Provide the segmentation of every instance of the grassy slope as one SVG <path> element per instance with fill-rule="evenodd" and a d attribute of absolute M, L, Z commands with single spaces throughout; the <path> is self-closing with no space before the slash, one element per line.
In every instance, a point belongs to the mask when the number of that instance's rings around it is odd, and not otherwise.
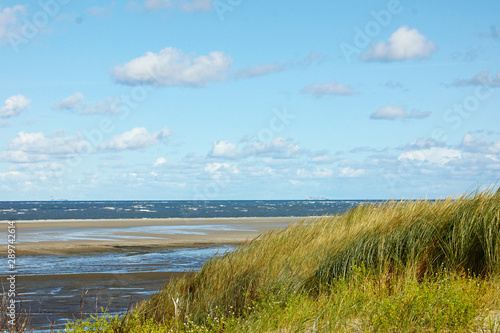
<path fill-rule="evenodd" d="M 500 295 L 498 279 L 500 268 L 500 194 L 486 191 L 461 196 L 458 200 L 448 199 L 436 202 L 420 201 L 394 201 L 360 206 L 342 215 L 311 219 L 290 226 L 284 231 L 268 233 L 228 254 L 209 260 L 197 274 L 172 281 L 123 320 L 101 320 L 98 325 L 104 331 L 114 328 L 118 331 L 225 331 L 291 331 L 465 331 L 494 328 Z M 179 298 L 177 312 L 172 300 Z M 482 320 L 489 315 L 491 323 Z"/>

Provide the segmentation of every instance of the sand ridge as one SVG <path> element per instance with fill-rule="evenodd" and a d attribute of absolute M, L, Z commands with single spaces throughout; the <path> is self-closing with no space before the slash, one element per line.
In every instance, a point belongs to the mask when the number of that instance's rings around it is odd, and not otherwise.
<path fill-rule="evenodd" d="M 188 218 L 148 219 L 114 219 L 92 220 L 56 220 L 16 221 L 16 253 L 20 255 L 65 254 L 121 250 L 136 248 L 168 248 L 231 245 L 241 244 L 271 230 L 282 229 L 291 223 L 301 221 L 305 217 L 260 217 L 246 218 Z M 77 239 L 64 239 L 66 235 L 77 232 L 81 236 Z M 2 250 L 6 250 L 7 245 L 1 245 Z M 9 223 L 7 221 L 1 221 L 0 225 Z M 23 237 L 29 239 L 33 241 L 23 241 Z M 36 240 L 37 235 L 45 235 Z M 95 234 L 100 234 L 97 240 Z M 172 233 L 171 228 L 177 230 Z"/>

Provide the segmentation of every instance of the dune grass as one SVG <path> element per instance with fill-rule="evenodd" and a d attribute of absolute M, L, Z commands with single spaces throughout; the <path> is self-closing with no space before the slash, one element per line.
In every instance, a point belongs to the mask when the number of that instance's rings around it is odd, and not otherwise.
<path fill-rule="evenodd" d="M 134 311 L 124 317 L 102 318 L 96 323 L 83 322 L 71 328 L 76 331 L 82 330 L 130 332 L 176 331 L 183 332 L 266 332 L 375 331 L 382 332 L 469 331 L 500 332 L 499 321 L 500 231 L 500 193 L 489 190 L 462 195 L 459 199 L 449 198 L 437 201 L 390 201 L 378 204 L 361 205 L 344 214 L 307 219 L 300 223 L 294 223 L 284 230 L 271 232 L 241 246 L 230 253 L 212 258 L 195 274 L 170 281 L 163 289 L 138 305 Z"/>

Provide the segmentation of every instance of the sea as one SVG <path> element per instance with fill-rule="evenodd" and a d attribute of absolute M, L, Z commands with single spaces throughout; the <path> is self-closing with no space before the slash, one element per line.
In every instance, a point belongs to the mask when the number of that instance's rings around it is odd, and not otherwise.
<path fill-rule="evenodd" d="M 222 201 L 0 201 L 0 220 L 17 220 L 82 219 L 137 219 L 160 218 L 203 218 L 242 217 L 278 217 L 301 216 L 314 216 L 341 213 L 359 204 L 368 201 L 349 200 L 227 200 Z"/>
<path fill-rule="evenodd" d="M 117 250 L 104 253 L 88 253 L 61 255 L 25 255 L 16 257 L 18 300 L 31 314 L 30 328 L 36 332 L 63 330 L 66 324 L 82 317 L 99 315 L 103 311 L 113 314 L 124 313 L 133 304 L 146 298 L 160 289 L 165 282 L 168 274 L 174 272 L 197 271 L 209 258 L 234 250 L 233 246 L 204 247 L 154 250 L 141 248 Z M 358 205 L 374 201 L 342 200 L 247 200 L 191 201 L 76 201 L 55 200 L 51 201 L 0 201 L 0 221 L 68 220 L 185 218 L 289 217 L 300 217 L 330 215 L 344 212 Z M 36 235 L 19 234 L 17 246 L 22 246 L 22 241 L 46 241 L 45 237 L 56 237 L 50 229 L 45 236 L 43 232 Z M 83 237 L 103 237 L 90 234 L 81 235 L 76 231 L 57 236 L 67 240 Z M 3 285 L 8 275 L 6 253 L 4 263 L 0 268 Z M 2 230 L 0 244 L 7 244 L 7 230 Z M 174 232 L 191 232 L 185 228 Z M 205 228 L 221 228 L 207 224 Z"/>

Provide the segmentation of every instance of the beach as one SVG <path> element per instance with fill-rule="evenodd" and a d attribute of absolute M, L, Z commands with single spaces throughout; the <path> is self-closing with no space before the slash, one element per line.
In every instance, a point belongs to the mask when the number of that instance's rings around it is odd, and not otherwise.
<path fill-rule="evenodd" d="M 271 230 L 283 229 L 292 222 L 302 221 L 302 217 L 246 217 L 242 218 L 198 218 L 51 220 L 15 221 L 17 285 L 18 299 L 22 301 L 22 309 L 30 313 L 32 327 L 39 329 L 62 328 L 67 321 L 99 313 L 104 309 L 110 313 L 123 313 L 158 290 L 172 278 L 200 268 L 202 264 L 216 253 L 221 254 L 246 241 L 251 240 Z M 0 227 L 7 229 L 8 221 L 0 221 Z M 1 250 L 7 252 L 7 245 L 4 239 Z M 7 282 L 4 275 L 0 279 L 4 286 Z"/>
<path fill-rule="evenodd" d="M 62 254 L 89 252 L 111 251 L 119 249 L 148 248 L 155 249 L 162 248 L 191 247 L 223 245 L 235 245 L 254 238 L 269 231 L 284 228 L 290 223 L 303 220 L 303 217 L 258 217 L 252 218 L 188 218 L 144 219 L 113 219 L 91 220 L 54 220 L 16 221 L 16 254 L 21 255 Z M 3 227 L 7 228 L 8 221 L 2 221 Z M 2 251 L 6 251 L 7 245 L 2 243 Z"/>

